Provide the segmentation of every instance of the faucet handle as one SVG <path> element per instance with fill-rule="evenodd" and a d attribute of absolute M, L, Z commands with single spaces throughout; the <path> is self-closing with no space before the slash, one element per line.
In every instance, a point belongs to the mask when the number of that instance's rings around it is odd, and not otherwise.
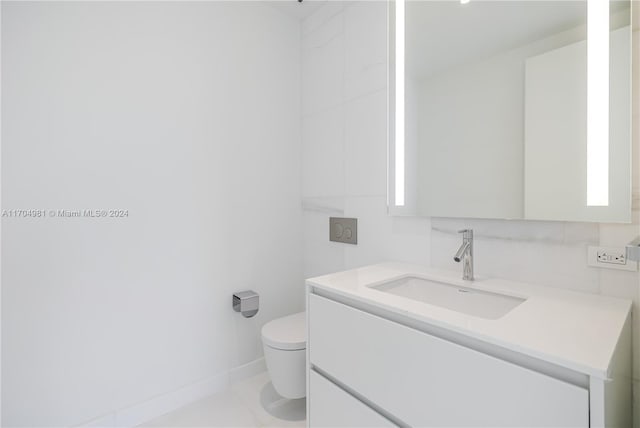
<path fill-rule="evenodd" d="M 462 229 L 457 232 L 463 234 L 463 239 L 473 239 L 473 229 Z"/>

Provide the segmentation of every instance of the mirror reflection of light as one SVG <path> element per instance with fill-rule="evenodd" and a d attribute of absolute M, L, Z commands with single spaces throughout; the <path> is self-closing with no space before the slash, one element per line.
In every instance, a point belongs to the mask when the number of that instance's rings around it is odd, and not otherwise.
<path fill-rule="evenodd" d="M 609 202 L 609 69 L 609 0 L 587 0 L 587 7 L 587 206 L 608 206 Z"/>
<path fill-rule="evenodd" d="M 396 0 L 395 5 L 395 108 L 395 206 L 404 206 L 405 202 L 405 137 L 404 133 L 405 113 L 405 19 L 405 5 L 404 0 Z"/>
<path fill-rule="evenodd" d="M 469 3 L 471 1 L 469 0 L 460 0 L 460 3 L 464 5 Z"/>

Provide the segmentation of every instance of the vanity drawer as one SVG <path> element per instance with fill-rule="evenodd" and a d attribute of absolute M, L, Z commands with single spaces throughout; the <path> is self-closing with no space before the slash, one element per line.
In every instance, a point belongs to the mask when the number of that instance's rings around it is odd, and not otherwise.
<path fill-rule="evenodd" d="M 311 364 L 364 397 L 399 421 L 411 426 L 564 427 L 589 427 L 589 397 L 586 389 L 484 354 L 317 295 L 310 294 L 309 299 L 309 356 Z"/>
<path fill-rule="evenodd" d="M 316 372 L 311 371 L 309 376 L 311 401 L 308 414 L 310 427 L 397 427 L 395 425 L 369 407 Z"/>

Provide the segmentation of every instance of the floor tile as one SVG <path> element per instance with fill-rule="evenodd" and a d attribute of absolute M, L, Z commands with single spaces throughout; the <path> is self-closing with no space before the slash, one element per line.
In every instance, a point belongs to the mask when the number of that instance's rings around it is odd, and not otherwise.
<path fill-rule="evenodd" d="M 145 427 L 306 427 L 306 404 L 305 399 L 293 400 L 286 399 L 278 395 L 272 385 L 267 372 L 263 372 L 255 376 L 233 384 L 229 389 L 196 402 L 141 425 Z"/>

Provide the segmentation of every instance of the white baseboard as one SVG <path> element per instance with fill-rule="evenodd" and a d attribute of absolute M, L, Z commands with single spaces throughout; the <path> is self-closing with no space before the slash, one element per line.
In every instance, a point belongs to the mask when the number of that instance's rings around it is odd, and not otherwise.
<path fill-rule="evenodd" d="M 213 394 L 220 392 L 227 388 L 229 384 L 229 375 L 228 372 L 210 378 L 206 380 L 189 385 L 172 392 L 158 396 L 139 404 L 124 409 L 116 412 L 116 427 L 134 427 L 143 423 L 151 420 Z"/>
<path fill-rule="evenodd" d="M 94 419 L 86 423 L 79 425 L 78 424 L 78 428 L 101 427 L 116 427 L 116 413 L 110 413 L 110 414 L 100 417 Z"/>
<path fill-rule="evenodd" d="M 267 369 L 263 357 L 256 360 L 205 380 L 181 388 L 172 392 L 160 395 L 140 403 L 94 419 L 79 426 L 83 428 L 96 427 L 107 427 L 130 428 L 152 420 L 165 414 L 211 395 L 222 391 L 228 387 L 231 383 L 240 381 L 258 374 Z"/>
<path fill-rule="evenodd" d="M 230 370 L 229 375 L 229 379 L 230 383 L 238 382 L 248 378 L 254 376 L 267 370 L 265 361 L 263 356 L 260 358 L 248 363 Z"/>

